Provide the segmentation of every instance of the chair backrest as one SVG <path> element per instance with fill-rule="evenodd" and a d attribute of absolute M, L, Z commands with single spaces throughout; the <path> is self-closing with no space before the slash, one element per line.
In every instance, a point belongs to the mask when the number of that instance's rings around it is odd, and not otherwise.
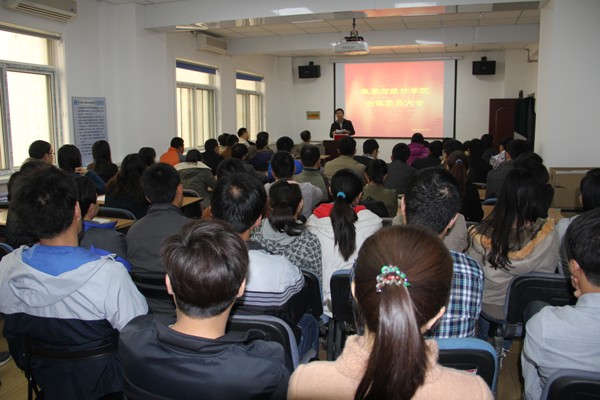
<path fill-rule="evenodd" d="M 160 300 L 172 300 L 172 296 L 167 292 L 164 276 L 148 278 L 149 277 L 142 277 L 132 274 L 131 273 L 131 278 L 138 289 L 146 298 L 150 298 Z"/>
<path fill-rule="evenodd" d="M 194 191 L 196 190 L 188 189 L 183 189 L 183 195 L 186 197 L 194 197 L 198 198 L 201 197 L 198 192 Z"/>
<path fill-rule="evenodd" d="M 306 290 L 308 293 L 308 304 L 306 312 L 314 316 L 318 321 L 323 313 L 322 293 L 319 281 L 316 275 L 309 271 L 302 270 L 305 280 L 305 285 L 303 290 Z"/>
<path fill-rule="evenodd" d="M 111 207 L 99 206 L 98 216 L 100 217 L 117 218 L 135 220 L 137 219 L 134 214 L 130 211 L 125 209 Z"/>
<path fill-rule="evenodd" d="M 335 271 L 332 275 L 330 282 L 332 310 L 333 319 L 337 322 L 345 322 L 349 327 L 353 327 L 355 322 L 354 309 L 354 303 L 350 288 L 351 282 L 350 273 L 349 269 Z"/>
<path fill-rule="evenodd" d="M 123 399 L 128 400 L 138 400 L 142 399 L 147 400 L 169 400 L 169 398 L 158 395 L 145 390 L 139 387 L 133 383 L 129 380 L 126 374 L 123 374 Z"/>
<path fill-rule="evenodd" d="M 0 259 L 14 250 L 13 247 L 6 243 L 0 242 Z"/>
<path fill-rule="evenodd" d="M 476 338 L 437 338 L 439 352 L 438 363 L 444 366 L 461 370 L 469 371 L 477 374 L 486 382 L 492 391 L 495 391 L 498 373 L 498 363 L 496 350 L 491 344 L 483 340 Z"/>
<path fill-rule="evenodd" d="M 541 400 L 587 400 L 600 399 L 600 373 L 589 372 L 579 370 L 565 369 L 563 370 L 558 370 L 547 379 L 546 384 L 542 393 Z"/>
<path fill-rule="evenodd" d="M 380 219 L 382 219 L 382 223 L 383 227 L 390 226 L 392 225 L 393 221 L 393 217 L 384 217 Z"/>
<path fill-rule="evenodd" d="M 255 333 L 258 339 L 276 342 L 282 345 L 286 356 L 286 365 L 291 372 L 299 365 L 299 357 L 297 345 L 294 334 L 288 324 L 276 317 L 265 315 L 231 315 L 228 320 L 227 331 L 237 331 L 246 332 L 251 330 Z"/>

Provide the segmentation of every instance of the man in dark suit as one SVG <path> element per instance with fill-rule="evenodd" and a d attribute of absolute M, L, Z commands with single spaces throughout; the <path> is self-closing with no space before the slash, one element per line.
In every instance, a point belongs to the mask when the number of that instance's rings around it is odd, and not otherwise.
<path fill-rule="evenodd" d="M 344 133 L 350 136 L 354 135 L 355 131 L 351 121 L 344 118 L 344 110 L 340 108 L 335 110 L 335 120 L 332 124 L 330 128 L 330 136 L 332 139 L 335 132 L 338 131 L 344 131 L 336 133 Z"/>

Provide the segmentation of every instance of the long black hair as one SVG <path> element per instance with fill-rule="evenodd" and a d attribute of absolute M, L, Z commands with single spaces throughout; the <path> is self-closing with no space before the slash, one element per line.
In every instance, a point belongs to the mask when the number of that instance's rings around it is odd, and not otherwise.
<path fill-rule="evenodd" d="M 334 174 L 331 181 L 331 192 L 334 199 L 334 204 L 330 216 L 334 233 L 334 244 L 338 245 L 339 251 L 346 262 L 356 249 L 356 233 L 354 224 L 358 218 L 352 206 L 353 202 L 362 192 L 362 181 L 355 173 L 348 169 L 342 169 Z"/>

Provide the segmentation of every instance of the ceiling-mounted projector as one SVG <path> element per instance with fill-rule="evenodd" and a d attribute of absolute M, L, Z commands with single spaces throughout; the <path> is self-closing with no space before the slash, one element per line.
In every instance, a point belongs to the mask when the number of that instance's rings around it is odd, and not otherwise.
<path fill-rule="evenodd" d="M 333 45 L 333 52 L 338 53 L 349 55 L 354 55 L 369 54 L 369 47 L 367 42 L 365 42 L 363 37 L 358 35 L 358 31 L 356 29 L 356 25 L 355 20 L 353 17 L 352 31 L 350 32 L 350 36 L 346 36 L 344 41 L 339 42 Z"/>

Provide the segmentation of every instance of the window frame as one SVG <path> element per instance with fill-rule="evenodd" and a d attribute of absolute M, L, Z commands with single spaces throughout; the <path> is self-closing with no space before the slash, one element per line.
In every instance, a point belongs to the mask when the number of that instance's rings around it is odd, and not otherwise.
<path fill-rule="evenodd" d="M 245 127 L 250 130 L 251 139 L 255 139 L 258 132 L 265 130 L 265 84 L 263 76 L 248 73 L 239 71 L 236 71 L 236 108 L 237 106 L 237 96 L 242 94 L 243 98 L 244 116 L 245 116 L 244 121 L 240 124 L 237 120 L 237 109 L 236 112 L 236 123 L 239 125 L 238 128 Z M 258 127 L 255 129 L 251 128 L 250 119 L 250 105 L 251 103 L 250 96 L 257 96 L 259 100 L 258 103 L 259 110 L 258 111 Z M 262 90 L 239 89 L 237 85 L 237 80 L 243 80 L 256 82 L 260 82 L 262 85 Z"/>

